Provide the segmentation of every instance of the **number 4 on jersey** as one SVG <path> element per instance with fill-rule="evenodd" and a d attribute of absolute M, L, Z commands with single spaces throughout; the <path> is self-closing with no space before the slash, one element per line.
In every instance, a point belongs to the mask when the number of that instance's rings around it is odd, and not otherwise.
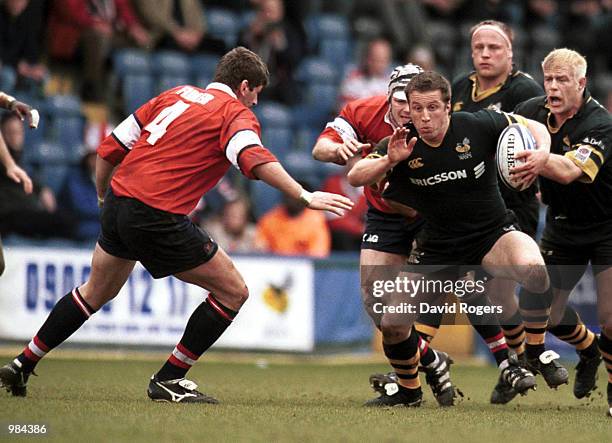
<path fill-rule="evenodd" d="M 148 131 L 150 134 L 146 141 L 151 145 L 153 145 L 166 133 L 168 126 L 186 110 L 190 105 L 180 100 L 179 100 L 171 106 L 164 108 L 148 125 L 144 127 L 144 130 Z"/>

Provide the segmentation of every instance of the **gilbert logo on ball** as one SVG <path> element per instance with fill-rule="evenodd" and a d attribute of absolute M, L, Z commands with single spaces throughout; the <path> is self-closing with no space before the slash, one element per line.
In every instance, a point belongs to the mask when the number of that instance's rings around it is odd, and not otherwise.
<path fill-rule="evenodd" d="M 511 169 L 524 163 L 523 160 L 515 158 L 517 154 L 525 150 L 536 150 L 535 141 L 527 127 L 519 124 L 511 124 L 501 134 L 498 140 L 496 155 L 496 159 L 499 179 L 505 186 L 513 190 L 521 191 L 521 185 L 514 180 L 510 173 Z"/>

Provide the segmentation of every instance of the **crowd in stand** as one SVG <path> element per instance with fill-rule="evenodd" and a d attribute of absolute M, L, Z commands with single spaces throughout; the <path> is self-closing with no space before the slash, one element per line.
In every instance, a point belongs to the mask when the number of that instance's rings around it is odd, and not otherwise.
<path fill-rule="evenodd" d="M 81 241 L 94 241 L 98 232 L 95 190 L 92 175 L 96 144 L 115 122 L 131 112 L 120 99 L 114 55 L 127 47 L 152 55 L 165 50 L 192 57 L 200 53 L 217 57 L 238 43 L 258 53 L 270 67 L 272 81 L 261 96 L 260 109 L 269 101 L 291 111 L 304 153 L 309 150 L 328 117 L 349 100 L 386 93 L 389 74 L 395 64 L 413 62 L 451 77 L 471 70 L 468 27 L 486 17 L 504 21 L 515 29 L 514 58 L 519 68 L 539 79 L 541 57 L 554 47 L 568 46 L 587 56 L 591 91 L 608 109 L 612 109 L 612 40 L 606 34 L 612 23 L 612 0 L 519 0 L 515 1 L 437 0 L 317 0 L 311 1 L 243 0 L 0 0 L 0 89 L 41 102 L 58 93 L 78 96 L 85 109 L 90 103 L 104 110 L 102 119 L 84 111 L 90 121 L 83 126 L 82 140 L 74 141 L 73 171 L 52 191 L 40 176 L 34 193 L 26 197 L 0 175 L 0 211 L 2 235 L 13 234 L 25 237 L 61 237 Z M 259 203 L 249 196 L 250 189 L 237 175 L 225 180 L 216 192 L 194 214 L 228 252 L 265 252 L 325 257 L 332 250 L 358 251 L 365 211 L 362 191 L 348 186 L 345 171 L 314 166 L 305 177 L 326 190 L 343 193 L 356 202 L 354 209 L 342 219 L 328 218 L 307 209 L 294 207 L 291 202 L 277 200 L 278 205 L 256 220 L 250 207 Z M 323 60 L 337 74 L 328 86 L 336 93 L 331 103 L 314 99 L 315 106 L 323 107 L 302 122 L 303 109 L 314 104 L 302 74 L 305 59 Z M 19 124 L 7 114 L 2 119 L 1 131 L 17 161 L 23 160 L 21 153 L 33 149 Z M 334 25 L 346 23 L 347 35 L 339 25 L 330 41 L 322 39 L 323 18 L 331 18 Z M 234 34 L 220 33 L 217 20 L 232 16 L 235 21 Z M 330 91 L 315 83 L 311 88 L 325 91 Z"/>

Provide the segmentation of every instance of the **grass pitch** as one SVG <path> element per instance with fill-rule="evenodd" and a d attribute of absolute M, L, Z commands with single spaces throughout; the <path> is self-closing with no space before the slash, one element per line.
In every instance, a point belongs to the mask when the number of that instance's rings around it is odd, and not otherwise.
<path fill-rule="evenodd" d="M 3 390 L 0 394 L 0 440 L 11 441 L 24 440 L 82 442 L 178 442 L 259 441 L 263 442 L 294 441 L 392 442 L 397 441 L 487 441 L 590 442 L 609 441 L 612 436 L 612 419 L 605 417 L 605 373 L 601 369 L 598 391 L 585 401 L 574 400 L 570 385 L 551 392 L 538 377 L 539 389 L 504 406 L 493 406 L 488 403 L 490 392 L 497 378 L 497 369 L 457 364 L 453 367 L 453 380 L 465 396 L 457 407 L 439 409 L 428 388 L 424 387 L 426 403 L 420 408 L 402 408 L 375 410 L 362 408 L 361 403 L 374 395 L 366 383 L 371 372 L 388 372 L 385 364 L 353 364 L 331 365 L 307 362 L 258 364 L 244 363 L 201 362 L 192 369 L 189 376 L 200 385 L 201 390 L 219 398 L 221 405 L 184 405 L 155 403 L 148 400 L 145 392 L 150 375 L 157 370 L 162 361 L 122 360 L 77 360 L 47 359 L 38 366 L 40 376 L 30 378 L 28 398 L 12 398 Z M 7 433 L 7 426 L 14 423 L 45 424 L 48 431 L 44 437 L 15 437 Z"/>

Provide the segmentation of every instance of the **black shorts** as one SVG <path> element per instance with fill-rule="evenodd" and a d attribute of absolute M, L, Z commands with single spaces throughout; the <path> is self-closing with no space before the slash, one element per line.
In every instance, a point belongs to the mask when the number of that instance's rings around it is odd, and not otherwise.
<path fill-rule="evenodd" d="M 366 224 L 365 231 L 362 238 L 361 249 L 369 249 L 389 253 L 403 255 L 407 257 L 410 255 L 415 237 L 424 225 L 424 221 L 420 218 L 415 221 L 410 221 L 398 214 L 389 214 L 370 208 L 367 213 Z"/>
<path fill-rule="evenodd" d="M 548 266 L 553 286 L 560 289 L 570 290 L 575 286 L 582 276 L 589 262 L 592 266 L 594 275 L 609 268 L 612 264 L 612 219 L 600 222 L 581 222 L 558 219 L 547 213 L 545 229 L 540 244 L 540 249 L 545 261 Z"/>
<path fill-rule="evenodd" d="M 524 203 L 523 205 L 515 207 L 509 207 L 515 214 L 522 232 L 527 234 L 535 240 L 539 219 L 540 204 L 538 200 L 534 199 Z"/>
<path fill-rule="evenodd" d="M 409 258 L 409 265 L 419 265 L 414 268 L 415 272 L 431 273 L 440 271 L 449 267 L 459 267 L 463 270 L 472 269 L 478 269 L 483 259 L 500 237 L 509 232 L 520 231 L 515 213 L 508 210 L 503 220 L 482 232 L 476 232 L 451 240 L 442 239 L 434 234 L 428 232 L 426 227 L 417 237 L 417 246 Z"/>
<path fill-rule="evenodd" d="M 157 279 L 192 269 L 210 260 L 218 250 L 218 246 L 205 231 L 192 223 L 186 216 L 171 213 L 153 208 L 133 198 L 116 197 L 109 188 L 101 215 L 101 232 L 97 242 L 101 248 L 110 255 L 131 260 L 137 260 Z"/>

